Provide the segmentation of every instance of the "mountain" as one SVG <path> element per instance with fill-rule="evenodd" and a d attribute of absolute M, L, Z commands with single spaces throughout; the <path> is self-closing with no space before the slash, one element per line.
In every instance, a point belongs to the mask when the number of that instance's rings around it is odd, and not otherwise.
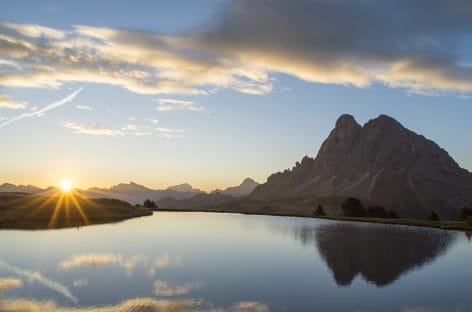
<path fill-rule="evenodd" d="M 138 184 L 131 182 L 129 183 L 121 183 L 108 188 L 100 188 L 94 187 L 88 189 L 82 193 L 85 196 L 92 198 L 114 198 L 126 201 L 134 204 L 143 203 L 144 200 L 149 199 L 156 201 L 165 197 L 171 197 L 177 199 L 183 199 L 191 197 L 201 190 L 194 189 L 188 184 L 182 184 L 178 186 L 168 188 L 164 190 L 154 190 Z M 182 190 L 180 192 L 176 189 Z"/>
<path fill-rule="evenodd" d="M 224 190 L 215 190 L 211 192 L 213 193 L 219 193 L 239 198 L 240 197 L 245 196 L 251 193 L 259 184 L 251 178 L 247 178 L 243 180 L 243 181 L 240 185 L 232 187 L 229 187 Z"/>
<path fill-rule="evenodd" d="M 169 191 L 183 192 L 194 193 L 198 193 L 202 192 L 201 190 L 194 188 L 191 185 L 187 183 L 177 185 L 168 187 L 166 190 Z"/>
<path fill-rule="evenodd" d="M 389 116 L 381 115 L 360 126 L 351 115 L 341 115 L 337 121 L 335 127 L 324 142 L 315 158 L 305 157 L 291 169 L 271 175 L 264 184 L 257 186 L 247 198 L 262 201 L 299 198 L 346 197 L 354 196 L 376 205 L 380 205 L 395 211 L 402 217 L 413 217 L 424 218 L 431 210 L 435 210 L 442 218 L 456 218 L 458 210 L 464 207 L 472 207 L 472 174 L 459 166 L 445 151 L 432 141 L 405 128 L 397 121 Z"/>
<path fill-rule="evenodd" d="M 16 185 L 9 183 L 4 183 L 0 185 L 0 193 L 5 192 L 15 192 L 24 193 L 35 194 L 43 191 L 44 190 L 40 188 L 32 185 Z"/>
<path fill-rule="evenodd" d="M 199 193 L 189 198 L 178 200 L 171 197 L 167 197 L 163 198 L 157 202 L 158 207 L 162 209 L 197 209 L 211 206 L 222 205 L 237 201 L 237 198 L 229 195 L 218 192 L 213 192 L 211 193 Z"/>

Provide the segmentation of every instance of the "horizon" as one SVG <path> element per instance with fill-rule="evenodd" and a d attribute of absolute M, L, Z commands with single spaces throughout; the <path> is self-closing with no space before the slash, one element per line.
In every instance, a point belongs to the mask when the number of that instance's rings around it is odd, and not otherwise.
<path fill-rule="evenodd" d="M 365 7 L 300 1 L 291 8 L 299 15 L 298 19 L 287 13 L 287 4 L 282 1 L 264 2 L 214 0 L 201 3 L 186 1 L 171 4 L 161 1 L 136 4 L 124 2 L 76 3 L 43 1 L 24 3 L 5 1 L 0 17 L 0 34 L 4 49 L 0 49 L 0 139 L 6 147 L 0 156 L 0 182 L 48 187 L 68 178 L 78 187 L 108 187 L 124 181 L 133 181 L 153 189 L 185 183 L 206 191 L 237 185 L 247 176 L 263 184 L 269 175 L 291 167 L 305 155 L 314 157 L 341 114 L 352 114 L 361 125 L 382 113 L 392 117 L 407 128 L 437 143 L 463 168 L 472 171 L 472 141 L 462 139 L 472 136 L 472 126 L 468 118 L 472 115 L 471 38 L 466 36 L 469 25 L 465 4 L 458 0 L 453 23 L 444 16 L 441 1 L 426 16 L 446 25 L 443 32 L 435 32 L 436 25 L 426 22 L 419 27 L 415 18 L 422 10 L 421 5 L 402 3 L 396 5 L 405 13 L 403 22 L 410 31 L 398 26 L 398 17 L 373 2 Z M 313 20 L 309 17 L 317 10 L 346 27 L 364 15 L 364 21 L 344 34 L 325 19 Z M 299 19 L 309 21 L 313 27 L 325 24 L 326 30 L 318 32 L 300 27 Z M 386 34 L 379 35 L 373 27 L 379 18 L 385 21 L 382 29 Z M 277 16 L 282 26 L 267 27 L 271 14 Z"/>

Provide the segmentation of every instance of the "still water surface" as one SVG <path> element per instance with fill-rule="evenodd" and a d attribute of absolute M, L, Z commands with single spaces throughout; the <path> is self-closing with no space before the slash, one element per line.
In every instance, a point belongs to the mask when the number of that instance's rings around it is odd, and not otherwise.
<path fill-rule="evenodd" d="M 400 226 L 368 224 L 299 218 L 212 213 L 157 212 L 152 216 L 125 221 L 120 223 L 59 230 L 32 231 L 0 230 L 0 310 L 29 306 L 40 310 L 88 308 L 92 311 L 132 310 L 138 306 L 144 311 L 176 309 L 252 311 L 472 311 L 472 298 L 470 290 L 472 283 L 472 243 L 465 233 Z"/>

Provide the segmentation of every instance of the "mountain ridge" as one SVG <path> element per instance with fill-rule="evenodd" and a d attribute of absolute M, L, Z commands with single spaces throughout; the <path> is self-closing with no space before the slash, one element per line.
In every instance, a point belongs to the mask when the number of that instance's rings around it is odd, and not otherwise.
<path fill-rule="evenodd" d="M 294 198 L 309 198 L 331 196 L 357 197 L 367 201 L 396 211 L 401 215 L 407 217 L 423 217 L 432 210 L 436 210 L 443 218 L 453 218 L 462 206 L 472 206 L 472 174 L 458 165 L 447 152 L 432 141 L 404 127 L 392 117 L 381 115 L 366 122 L 363 126 L 359 125 L 351 115 L 341 115 L 327 138 L 322 144 L 315 158 L 305 157 L 290 170 L 276 173 L 268 177 L 266 183 L 257 186 L 247 198 L 255 200 L 268 200 Z"/>

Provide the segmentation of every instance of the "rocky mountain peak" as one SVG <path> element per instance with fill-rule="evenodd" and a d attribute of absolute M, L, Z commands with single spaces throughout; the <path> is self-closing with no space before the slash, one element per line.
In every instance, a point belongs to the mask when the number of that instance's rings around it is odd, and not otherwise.
<path fill-rule="evenodd" d="M 290 170 L 271 175 L 265 183 L 258 186 L 248 197 L 259 200 L 269 200 L 291 198 L 307 198 L 332 196 L 339 197 L 357 197 L 373 204 L 397 211 L 400 216 L 423 217 L 433 209 L 443 217 L 452 219 L 463 206 L 472 207 L 472 176 L 467 170 L 460 168 L 447 152 L 432 141 L 407 129 L 392 117 L 381 115 L 360 126 L 351 115 L 341 115 L 334 128 L 321 146 L 315 159 L 307 158 Z"/>

